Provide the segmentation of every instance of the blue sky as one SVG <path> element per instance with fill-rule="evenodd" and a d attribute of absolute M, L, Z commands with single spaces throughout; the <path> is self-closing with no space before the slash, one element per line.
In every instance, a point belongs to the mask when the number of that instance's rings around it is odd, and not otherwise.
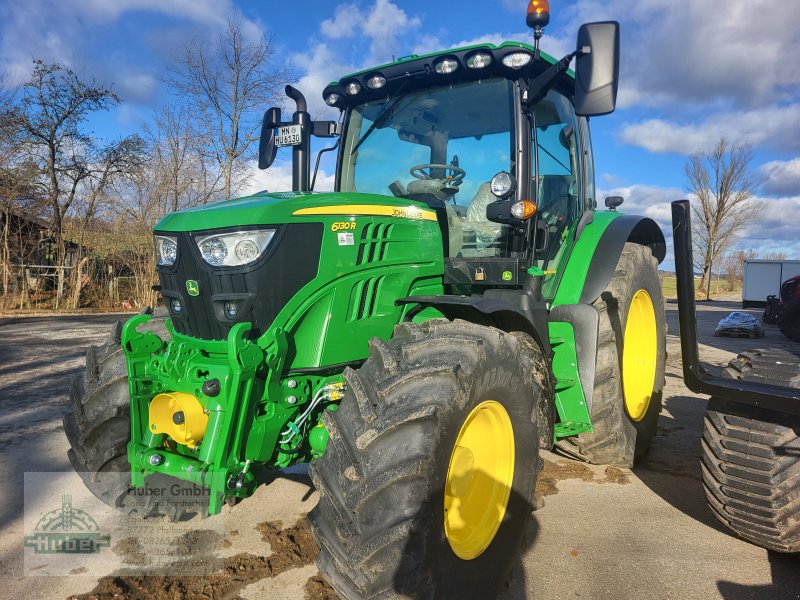
<path fill-rule="evenodd" d="M 572 48 L 579 23 L 610 18 L 621 22 L 622 42 L 621 85 L 617 112 L 592 121 L 599 196 L 619 194 L 626 198 L 624 209 L 653 216 L 669 233 L 669 201 L 686 195 L 682 166 L 689 152 L 709 149 L 721 135 L 755 145 L 754 170 L 763 180 L 758 196 L 763 208 L 760 218 L 749 225 L 735 245 L 763 253 L 782 249 L 792 258 L 800 258 L 800 65 L 799 1 L 772 0 L 578 0 L 569 2 L 553 0 L 551 22 L 542 41 L 542 49 L 560 57 Z M 0 67 L 23 79 L 30 73 L 32 56 L 59 61 L 114 87 L 124 101 L 116 109 L 93 119 L 94 133 L 108 138 L 136 131 L 168 97 L 157 76 L 193 37 L 212 41 L 232 15 L 238 15 L 251 33 L 261 24 L 272 37 L 278 62 L 291 64 L 316 116 L 329 115 L 319 93 L 325 84 L 347 73 L 401 56 L 476 42 L 532 39 L 524 23 L 524 0 L 440 2 L 432 0 L 371 0 L 344 2 L 314 0 L 257 2 L 215 0 L 0 0 Z M 285 162 L 255 176 L 252 189 L 288 187 L 290 168 Z M 331 183 L 328 165 L 322 185 Z"/>

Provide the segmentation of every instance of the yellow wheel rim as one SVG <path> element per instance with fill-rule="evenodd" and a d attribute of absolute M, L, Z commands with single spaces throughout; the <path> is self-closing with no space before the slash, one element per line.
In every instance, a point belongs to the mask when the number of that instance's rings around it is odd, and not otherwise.
<path fill-rule="evenodd" d="M 489 400 L 481 403 L 472 410 L 461 427 L 451 456 L 445 485 L 444 508 L 445 533 L 452 550 L 460 559 L 469 560 L 476 558 L 490 545 L 504 517 L 513 480 L 515 448 L 512 424 L 505 407 L 495 401 Z"/>
<path fill-rule="evenodd" d="M 625 329 L 623 345 L 622 375 L 625 406 L 628 414 L 633 421 L 640 421 L 645 415 L 649 406 L 654 386 L 657 358 L 657 331 L 655 313 L 650 295 L 645 290 L 641 289 L 636 292 L 631 302 Z"/>

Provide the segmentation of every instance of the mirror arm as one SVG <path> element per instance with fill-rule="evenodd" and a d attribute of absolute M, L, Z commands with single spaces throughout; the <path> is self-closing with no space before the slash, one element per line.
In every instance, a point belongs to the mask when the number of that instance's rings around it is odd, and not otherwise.
<path fill-rule="evenodd" d="M 333 146 L 324 149 L 318 152 L 316 159 L 315 167 L 312 180 L 310 188 L 312 192 L 314 189 L 318 171 L 322 154 L 332 151 L 338 148 L 341 138 L 338 138 Z"/>
<path fill-rule="evenodd" d="M 523 103 L 530 107 L 540 101 L 544 97 L 560 74 L 564 73 L 569 69 L 569 65 L 573 58 L 578 55 L 591 52 L 588 46 L 572 52 L 552 65 L 530 82 L 528 89 L 523 92 Z"/>

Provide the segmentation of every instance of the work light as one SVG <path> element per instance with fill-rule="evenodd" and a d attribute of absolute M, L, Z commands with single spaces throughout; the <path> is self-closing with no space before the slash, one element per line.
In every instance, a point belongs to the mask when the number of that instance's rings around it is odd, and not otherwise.
<path fill-rule="evenodd" d="M 471 69 L 482 69 L 490 66 L 493 61 L 493 58 L 491 54 L 484 52 L 478 52 L 467 57 L 466 62 L 467 67 Z"/>
<path fill-rule="evenodd" d="M 379 74 L 375 74 L 369 78 L 366 83 L 367 87 L 371 89 L 379 89 L 383 87 L 386 83 L 386 78 Z"/>
<path fill-rule="evenodd" d="M 339 94 L 335 93 L 329 93 L 325 99 L 326 103 L 330 106 L 335 106 L 341 98 Z"/>
<path fill-rule="evenodd" d="M 441 59 L 434 64 L 434 69 L 436 73 L 443 74 L 449 74 L 454 72 L 458 69 L 459 65 L 458 61 L 454 58 L 444 57 L 446 58 Z"/>
<path fill-rule="evenodd" d="M 507 67 L 514 69 L 520 69 L 530 63 L 532 59 L 532 55 L 527 52 L 514 52 L 503 57 L 501 63 Z"/>
<path fill-rule="evenodd" d="M 501 171 L 494 176 L 490 183 L 491 191 L 497 198 L 504 199 L 508 197 L 513 193 L 515 186 L 515 181 L 512 175 L 505 171 Z"/>
<path fill-rule="evenodd" d="M 361 85 L 356 81 L 351 81 L 346 83 L 344 87 L 346 93 L 351 96 L 354 96 L 359 93 L 361 89 Z"/>

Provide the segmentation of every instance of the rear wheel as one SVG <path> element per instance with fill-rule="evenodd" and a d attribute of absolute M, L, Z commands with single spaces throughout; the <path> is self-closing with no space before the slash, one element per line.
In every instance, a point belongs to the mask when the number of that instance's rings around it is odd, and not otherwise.
<path fill-rule="evenodd" d="M 709 402 L 705 419 L 702 443 L 702 479 L 709 506 L 715 517 L 724 525 L 746 540 L 768 549 L 781 552 L 800 552 L 800 418 L 755 407 L 743 406 L 713 397 Z M 757 350 L 744 353 L 732 360 L 723 374 L 728 378 L 800 388 L 800 363 L 797 355 L 779 350 Z"/>
<path fill-rule="evenodd" d="M 509 333 L 465 322 L 434 320 L 421 325 L 401 324 L 388 344 L 373 338 L 369 358 L 358 371 L 345 371 L 348 389 L 339 409 L 324 416 L 331 440 L 324 456 L 311 464 L 310 474 L 320 494 L 320 502 L 308 517 L 321 549 L 317 564 L 339 594 L 347 598 L 368 598 L 394 593 L 433 598 L 493 598 L 520 551 L 532 505 L 533 491 L 540 467 L 538 455 L 537 408 L 543 393 L 532 372 L 544 363 L 539 348 Z"/>
<path fill-rule="evenodd" d="M 613 276 L 606 289 L 594 303 L 600 315 L 595 378 L 591 410 L 593 432 L 559 440 L 556 447 L 569 456 L 597 464 L 631 467 L 646 454 L 654 436 L 662 403 L 666 353 L 664 304 L 657 268 L 658 264 L 649 247 L 626 242 Z"/>
<path fill-rule="evenodd" d="M 788 338 L 793 341 L 800 342 L 800 300 L 795 300 L 783 306 L 777 321 L 778 326 L 781 332 Z"/>

